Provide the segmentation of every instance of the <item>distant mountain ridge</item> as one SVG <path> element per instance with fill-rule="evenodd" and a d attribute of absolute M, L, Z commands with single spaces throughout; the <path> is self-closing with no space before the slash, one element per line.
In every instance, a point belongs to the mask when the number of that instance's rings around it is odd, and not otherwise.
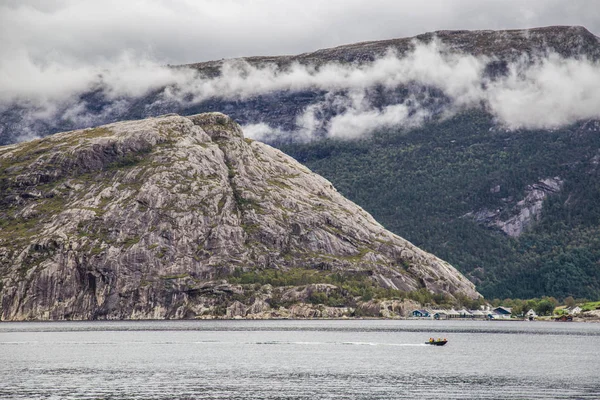
<path fill-rule="evenodd" d="M 403 54 L 413 49 L 416 43 L 428 43 L 435 39 L 441 40 L 451 50 L 474 55 L 483 55 L 508 62 L 525 54 L 543 54 L 551 51 L 567 58 L 584 56 L 592 60 L 600 60 L 600 39 L 582 26 L 549 26 L 529 29 L 497 30 L 443 30 L 425 33 L 412 37 L 355 43 L 289 56 L 266 56 L 246 57 L 240 58 L 251 64 L 257 65 L 272 63 L 282 67 L 290 66 L 293 62 L 318 66 L 331 62 L 361 63 L 374 60 L 386 53 L 390 48 Z M 218 75 L 224 63 L 231 60 L 217 60 L 184 65 L 204 71 L 208 75 Z"/>
<path fill-rule="evenodd" d="M 99 81 L 73 94 L 70 99 L 52 105 L 51 111 L 45 111 L 44 106 L 29 102 L 0 105 L 0 145 L 13 143 L 20 137 L 43 136 L 57 132 L 94 126 L 122 120 L 140 119 L 173 112 L 182 115 L 191 115 L 204 112 L 218 111 L 226 113 L 242 125 L 263 123 L 292 132 L 296 126 L 296 120 L 308 107 L 325 99 L 327 92 L 321 89 L 276 90 L 256 93 L 243 98 L 229 98 L 218 92 L 211 97 L 195 101 L 191 95 L 183 93 L 181 99 L 173 100 L 169 87 L 151 87 L 143 96 L 115 95 L 105 82 Z M 235 60 L 219 60 L 171 67 L 171 71 L 195 71 L 199 78 L 211 80 L 221 75 L 223 66 L 238 63 L 245 63 L 250 66 L 260 68 L 272 66 L 283 72 L 295 64 L 318 69 L 326 65 L 365 65 L 383 57 L 391 48 L 401 57 L 405 56 L 419 44 L 428 44 L 437 39 L 449 51 L 477 57 L 483 56 L 489 58 L 485 73 L 491 77 L 507 74 L 507 64 L 525 57 L 536 57 L 546 55 L 551 52 L 566 58 L 585 58 L 594 62 L 600 59 L 600 39 L 583 27 L 575 26 L 553 26 L 540 28 L 499 31 L 440 31 L 427 33 L 413 37 L 351 44 L 293 56 L 255 57 L 246 57 Z M 369 96 L 374 107 L 381 108 L 387 105 L 402 103 L 414 95 L 421 99 L 425 95 L 442 104 L 430 105 L 430 111 L 440 113 L 435 107 L 443 107 L 445 96 L 433 87 L 406 85 L 393 91 L 382 91 L 376 88 Z M 340 111 L 328 108 L 323 117 L 327 120 Z M 195 84 L 194 78 L 186 84 Z"/>

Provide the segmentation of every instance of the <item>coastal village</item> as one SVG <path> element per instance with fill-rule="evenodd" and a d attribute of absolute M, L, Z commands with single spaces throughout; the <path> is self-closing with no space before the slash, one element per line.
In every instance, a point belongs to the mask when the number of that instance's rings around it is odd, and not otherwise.
<path fill-rule="evenodd" d="M 410 318 L 441 320 L 457 319 L 472 320 L 526 320 L 531 321 L 540 319 L 567 322 L 573 321 L 577 318 L 582 320 L 590 318 L 598 318 L 599 314 L 592 312 L 584 313 L 582 308 L 578 306 L 561 308 L 556 310 L 556 313 L 551 316 L 539 316 L 534 309 L 529 309 L 525 314 L 514 315 L 510 307 L 499 306 L 494 308 L 490 307 L 482 307 L 482 309 L 470 310 L 464 308 L 459 310 L 451 309 L 431 309 L 427 308 L 421 309 L 416 309 L 411 312 Z"/>

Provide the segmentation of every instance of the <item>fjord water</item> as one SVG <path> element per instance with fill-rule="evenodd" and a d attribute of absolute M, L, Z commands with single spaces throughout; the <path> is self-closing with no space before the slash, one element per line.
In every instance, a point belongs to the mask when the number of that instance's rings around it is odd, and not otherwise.
<path fill-rule="evenodd" d="M 597 369 L 600 364 L 600 324 L 537 322 L 500 322 L 350 320 L 346 321 L 179 321 L 109 322 L 0 323 L 0 399 L 458 399 L 600 399 L 600 382 L 597 378 Z M 443 348 L 424 344 L 430 336 L 445 337 L 450 341 Z"/>

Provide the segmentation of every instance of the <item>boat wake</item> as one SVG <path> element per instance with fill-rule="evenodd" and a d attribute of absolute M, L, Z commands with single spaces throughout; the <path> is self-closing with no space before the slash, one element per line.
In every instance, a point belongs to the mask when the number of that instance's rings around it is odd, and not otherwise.
<path fill-rule="evenodd" d="M 358 346 L 382 346 L 405 347 L 418 347 L 427 346 L 426 344 L 404 343 L 388 343 L 366 342 L 322 342 L 288 341 L 268 341 L 266 342 L 261 342 L 247 343 L 247 344 L 270 345 L 335 345 Z"/>

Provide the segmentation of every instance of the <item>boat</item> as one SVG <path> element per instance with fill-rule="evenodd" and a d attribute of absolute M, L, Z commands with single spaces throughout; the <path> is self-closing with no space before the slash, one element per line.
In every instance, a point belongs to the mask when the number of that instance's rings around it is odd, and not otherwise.
<path fill-rule="evenodd" d="M 438 339 L 436 340 L 432 338 L 430 338 L 430 339 L 426 344 L 438 346 L 442 346 L 446 344 L 447 343 L 447 339 Z"/>

